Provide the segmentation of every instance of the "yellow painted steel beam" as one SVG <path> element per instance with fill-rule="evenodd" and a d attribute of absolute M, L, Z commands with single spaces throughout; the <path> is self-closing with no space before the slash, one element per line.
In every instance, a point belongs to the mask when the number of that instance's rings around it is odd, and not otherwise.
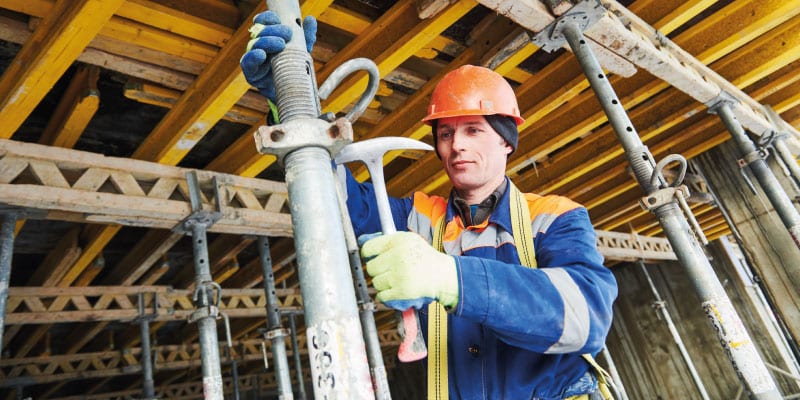
<path fill-rule="evenodd" d="M 0 138 L 10 138 L 56 82 L 88 45 L 125 0 L 75 0 L 58 2 L 53 9 L 43 20 L 15 57 L 0 79 Z"/>
<path fill-rule="evenodd" d="M 68 87 L 52 115 L 40 138 L 39 143 L 60 147 L 73 148 L 99 107 L 99 92 L 96 85 L 99 75 L 99 67 L 93 66 L 81 66 L 77 70 Z"/>

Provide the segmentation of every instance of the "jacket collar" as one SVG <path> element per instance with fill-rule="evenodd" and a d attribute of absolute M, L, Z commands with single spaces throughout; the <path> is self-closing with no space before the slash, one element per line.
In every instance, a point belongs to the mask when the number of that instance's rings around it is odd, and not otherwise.
<path fill-rule="evenodd" d="M 483 228 L 490 223 L 497 225 L 507 232 L 511 232 L 510 209 L 510 180 L 506 175 L 504 183 L 500 186 L 505 186 L 505 190 L 501 194 L 494 209 L 487 220 L 475 227 L 479 228 Z M 460 208 L 456 203 L 457 193 L 452 189 L 448 201 L 448 205 L 446 213 L 446 223 L 452 220 L 457 216 L 461 216 Z M 461 224 L 464 225 L 465 217 L 459 217 Z"/>

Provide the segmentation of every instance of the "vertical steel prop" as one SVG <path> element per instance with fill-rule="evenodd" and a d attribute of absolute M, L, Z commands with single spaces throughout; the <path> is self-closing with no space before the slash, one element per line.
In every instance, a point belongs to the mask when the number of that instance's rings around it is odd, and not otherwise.
<path fill-rule="evenodd" d="M 291 333 L 282 326 L 278 300 L 276 290 L 268 238 L 262 236 L 257 239 L 258 247 L 259 257 L 264 277 L 264 288 L 266 296 L 267 325 L 267 330 L 264 335 L 266 339 L 270 340 L 274 367 L 279 395 L 281 399 L 291 400 L 293 397 L 290 374 L 285 345 L 285 338 Z"/>
<path fill-rule="evenodd" d="M 340 179 L 339 205 L 344 223 L 344 232 L 356 293 L 363 334 L 366 343 L 367 355 L 375 393 L 377 400 L 391 400 L 391 395 L 386 370 L 384 363 L 377 330 L 374 318 L 374 313 L 376 306 L 369 295 L 357 241 L 352 225 L 348 222 L 350 218 L 345 199 L 346 194 L 345 182 Z"/>
<path fill-rule="evenodd" d="M 13 254 L 15 227 L 17 218 L 17 214 L 13 212 L 5 212 L 0 215 L 0 358 L 2 358 L 2 347 L 5 321 L 10 279 L 12 258 Z"/>
<path fill-rule="evenodd" d="M 294 314 L 290 314 L 289 318 L 291 334 L 291 338 L 293 358 L 298 385 L 299 400 L 306 400 L 306 393 L 302 365 L 301 363 L 299 346 L 297 336 L 297 329 Z"/>
<path fill-rule="evenodd" d="M 152 364 L 150 334 L 150 327 L 149 322 L 154 315 L 149 316 L 145 315 L 144 293 L 138 293 L 138 307 L 139 315 L 137 319 L 139 320 L 141 341 L 141 358 L 140 362 L 142 369 L 143 386 L 142 395 L 142 400 L 148 400 L 155 399 L 155 393 Z M 154 310 L 157 310 L 157 297 L 154 293 L 153 300 Z"/>
<path fill-rule="evenodd" d="M 673 321 L 670 314 L 665 305 L 650 275 L 644 262 L 639 261 L 640 267 L 647 281 L 651 291 L 655 299 L 654 306 L 664 319 L 672 337 L 678 347 L 684 361 L 703 400 L 709 400 L 710 398 L 700 377 Z"/>
<path fill-rule="evenodd" d="M 267 7 L 277 14 L 282 23 L 290 27 L 293 34 L 285 49 L 271 59 L 280 125 L 260 127 L 255 135 L 257 151 L 274 154 L 284 168 L 293 227 L 300 285 L 303 298 L 312 381 L 315 398 L 372 399 L 374 395 L 367 360 L 343 232 L 343 222 L 337 208 L 337 198 L 330 157 L 352 140 L 352 120 L 361 115 L 377 90 L 379 79 L 376 67 L 370 61 L 369 78 L 367 90 L 345 118 L 320 118 L 319 98 L 325 98 L 334 88 L 326 82 L 317 94 L 313 60 L 307 51 L 298 1 L 267 0 Z M 348 73 L 357 70 L 357 64 L 345 63 L 334 72 L 328 81 L 341 79 Z"/>
<path fill-rule="evenodd" d="M 203 210 L 199 180 L 195 171 L 190 171 L 186 176 L 189 190 L 191 207 L 193 212 L 178 225 L 174 230 L 184 233 L 191 233 L 195 277 L 194 284 L 195 288 L 193 298 L 196 309 L 188 318 L 189 323 L 196 322 L 198 326 L 201 355 L 201 363 L 203 378 L 202 386 L 205 400 L 223 400 L 223 388 L 216 321 L 219 317 L 219 310 L 218 305 L 221 294 L 221 287 L 213 281 L 210 269 L 207 242 L 207 229 L 215 223 L 221 216 L 220 210 L 212 212 Z M 216 201 L 217 207 L 221 207 L 220 194 L 216 192 Z M 219 188 L 215 180 L 214 187 Z"/>
<path fill-rule="evenodd" d="M 683 190 L 667 184 L 648 149 L 644 146 L 583 34 L 583 30 L 602 16 L 605 10 L 599 2 L 593 0 L 581 2 L 533 37 L 533 41 L 543 49 L 549 51 L 560 48 L 566 41 L 574 53 L 625 151 L 635 177 L 646 195 L 641 204 L 657 217 L 678 259 L 684 267 L 702 302 L 702 306 L 735 370 L 754 399 L 778 399 L 782 398 L 765 364 L 704 253 L 681 210 L 679 202 Z"/>
<path fill-rule="evenodd" d="M 717 114 L 725 125 L 739 149 L 742 157 L 739 161 L 739 168 L 747 166 L 756 178 L 764 192 L 791 236 L 796 246 L 800 249 L 800 214 L 795 207 L 766 162 L 767 152 L 765 148 L 758 149 L 753 142 L 746 134 L 741 124 L 736 118 L 730 106 L 738 100 L 724 92 L 707 104 L 710 113 Z M 746 175 L 743 175 L 751 186 L 751 190 L 755 191 Z"/>

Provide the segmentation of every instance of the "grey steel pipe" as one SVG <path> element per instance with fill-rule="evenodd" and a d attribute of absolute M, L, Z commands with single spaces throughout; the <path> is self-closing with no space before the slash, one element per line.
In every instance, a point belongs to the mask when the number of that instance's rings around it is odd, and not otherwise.
<path fill-rule="evenodd" d="M 710 106 L 709 111 L 718 115 L 731 134 L 734 141 L 738 146 L 743 158 L 758 181 L 764 192 L 790 234 L 796 246 L 800 249 L 800 215 L 767 164 L 766 160 L 761 157 L 759 152 L 755 145 L 746 134 L 741 124 L 736 118 L 731 108 L 730 101 L 722 100 Z"/>
<path fill-rule="evenodd" d="M 303 298 L 309 354 L 315 398 L 374 399 L 365 349 L 349 267 L 341 217 L 335 210 L 338 202 L 331 167 L 331 154 L 320 144 L 330 140 L 322 130 L 317 136 L 300 143 L 283 157 L 296 249 L 300 285 Z M 292 29 L 293 35 L 285 50 L 273 57 L 272 64 L 280 122 L 289 129 L 293 121 L 314 120 L 321 113 L 316 92 L 313 61 L 306 48 L 298 1 L 267 0 L 267 7 L 276 13 L 281 21 Z M 294 132 L 286 132 L 286 136 L 293 136 Z"/>
<path fill-rule="evenodd" d="M 155 399 L 155 393 L 152 364 L 149 319 L 145 317 L 144 297 L 141 292 L 138 297 L 138 305 L 140 321 L 139 320 L 141 341 L 141 358 L 140 363 L 142 368 L 143 384 L 143 388 L 142 395 L 143 399 Z"/>
<path fill-rule="evenodd" d="M 285 339 L 286 335 L 282 326 L 278 300 L 276 292 L 272 261 L 271 258 L 268 237 L 260 236 L 257 241 L 260 261 L 264 277 L 264 287 L 266 295 L 266 305 L 268 329 L 267 335 L 270 340 L 273 358 L 273 362 L 278 388 L 279 395 L 281 399 L 291 400 L 293 397 L 290 374 L 285 345 Z"/>
<path fill-rule="evenodd" d="M 790 176 L 795 185 L 800 185 L 800 165 L 798 165 L 797 159 L 793 156 L 790 150 L 786 144 L 784 138 L 780 136 L 775 138 L 773 145 L 778 155 L 781 159 L 784 165 L 788 168 Z"/>
<path fill-rule="evenodd" d="M 346 195 L 341 189 L 338 193 L 340 211 L 344 222 L 344 233 L 355 287 L 363 337 L 365 339 L 368 361 L 375 391 L 376 399 L 381 400 L 391 400 L 391 395 L 386 370 L 384 363 L 377 330 L 374 318 L 375 305 L 368 292 L 367 284 L 364 274 L 358 245 L 354 230 L 350 222 L 350 218 L 345 199 Z M 347 184 L 341 181 L 341 185 L 336 187 L 342 187 Z M 343 165 L 337 168 L 345 168 Z"/>
<path fill-rule="evenodd" d="M 213 293 L 207 293 L 208 284 L 212 282 L 212 277 L 210 271 L 207 245 L 206 224 L 198 221 L 190 221 L 192 236 L 195 278 L 195 304 L 199 311 L 205 308 L 207 312 L 196 320 L 198 325 L 203 379 L 204 399 L 223 400 L 223 385 L 221 371 L 216 321 L 216 306 L 212 303 Z"/>
<path fill-rule="evenodd" d="M 613 380 L 611 386 L 616 396 L 616 400 L 630 400 L 625 389 L 622 381 L 613 359 L 610 354 L 610 352 L 607 347 L 604 346 L 603 350 L 600 353 L 605 361 L 608 367 L 608 371 L 611 376 Z"/>
<path fill-rule="evenodd" d="M 290 313 L 289 317 L 293 358 L 298 386 L 299 400 L 306 400 L 306 395 L 303 372 L 297 336 L 297 329 L 294 315 Z"/>
<path fill-rule="evenodd" d="M 14 233 L 17 217 L 16 213 L 3 213 L 0 216 L 0 359 L 2 356 L 2 348 L 4 329 L 6 314 L 6 308 L 8 297 L 14 242 Z"/>
<path fill-rule="evenodd" d="M 655 300 L 656 307 L 666 322 L 671 335 L 673 339 L 678 347 L 684 361 L 703 400 L 709 400 L 710 398 L 685 346 L 667 308 L 647 270 L 645 263 L 640 260 L 639 264 L 645 276 Z"/>
<path fill-rule="evenodd" d="M 678 259 L 684 267 L 702 302 L 703 307 L 736 371 L 755 399 L 782 399 L 781 395 L 751 339 L 695 237 L 691 233 L 690 228 L 677 203 L 675 198 L 653 209 Z M 625 151 L 638 183 L 648 195 L 659 189 L 650 183 L 654 168 L 652 155 L 643 144 L 593 53 L 589 47 L 579 25 L 582 15 L 567 14 L 556 20 L 554 25 L 565 38 L 580 64 Z"/>

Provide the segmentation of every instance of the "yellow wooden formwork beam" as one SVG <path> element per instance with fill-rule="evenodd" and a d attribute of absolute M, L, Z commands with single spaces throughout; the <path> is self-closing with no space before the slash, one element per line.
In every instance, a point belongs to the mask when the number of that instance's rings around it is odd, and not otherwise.
<path fill-rule="evenodd" d="M 56 82 L 87 46 L 122 4 L 125 0 L 75 0 L 57 2 L 51 13 L 47 15 L 13 60 L 0 79 L 0 138 L 10 138 Z"/>
<path fill-rule="evenodd" d="M 99 75 L 99 67 L 93 66 L 81 66 L 77 70 L 68 87 L 52 115 L 40 138 L 39 143 L 60 147 L 70 148 L 74 146 L 99 107 L 99 92 L 96 85 Z"/>
<path fill-rule="evenodd" d="M 239 28 L 212 63 L 207 66 L 202 73 L 184 93 L 173 107 L 148 136 L 131 157 L 156 162 L 176 166 L 183 158 L 250 88 L 240 69 L 239 62 L 242 52 L 250 38 L 247 24 Z M 262 11 L 259 6 L 253 13 Z"/>
<path fill-rule="evenodd" d="M 395 69 L 401 64 L 430 42 L 469 11 L 478 5 L 474 0 L 463 0 L 451 6 L 434 17 L 421 22 L 407 34 L 393 45 L 378 56 L 374 60 L 377 65 L 381 78 Z M 340 111 L 359 98 L 366 88 L 368 78 L 365 76 L 358 80 L 356 84 L 350 85 L 343 90 L 337 92 L 324 103 L 324 108 L 329 110 Z"/>
<path fill-rule="evenodd" d="M 305 0 L 301 2 L 301 14 L 304 16 L 309 15 L 318 16 L 320 15 L 331 6 L 334 1 L 332 0 Z"/>
<path fill-rule="evenodd" d="M 164 6 L 155 2 L 146 0 L 128 0 L 125 5 L 118 10 L 117 15 L 132 20 L 169 32 L 182 36 L 195 39 L 219 47 L 224 46 L 234 32 L 232 28 L 190 15 L 170 7 Z"/>
<path fill-rule="evenodd" d="M 255 125 L 226 149 L 209 164 L 204 169 L 249 177 L 254 177 L 266 169 L 276 161 L 276 156 L 269 154 L 261 154 L 257 152 L 254 138 L 254 134 L 260 125 L 266 125 L 266 120 L 264 119 Z"/>
<path fill-rule="evenodd" d="M 686 1 L 680 6 L 653 24 L 653 27 L 664 33 L 670 33 L 690 20 L 703 11 L 717 2 L 719 0 L 689 0 L 691 1 Z"/>

